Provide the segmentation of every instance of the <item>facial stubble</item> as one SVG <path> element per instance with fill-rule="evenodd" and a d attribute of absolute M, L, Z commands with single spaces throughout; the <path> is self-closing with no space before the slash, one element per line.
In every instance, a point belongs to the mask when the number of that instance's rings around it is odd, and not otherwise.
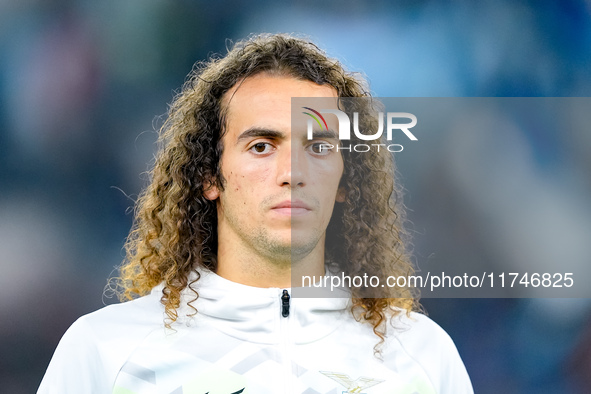
<path fill-rule="evenodd" d="M 223 214 L 227 223 L 240 238 L 244 245 L 256 254 L 260 258 L 276 269 L 285 270 L 300 262 L 316 248 L 324 233 L 318 228 L 313 226 L 304 230 L 297 230 L 301 235 L 294 235 L 293 219 L 289 219 L 290 231 L 290 236 L 288 240 L 282 239 L 280 235 L 275 234 L 273 229 L 266 226 L 264 222 L 255 222 L 255 226 L 250 226 L 240 219 L 249 213 L 236 208 L 228 203 L 228 196 L 221 194 L 220 199 Z M 264 218 L 269 212 L 273 204 L 281 198 L 269 197 L 262 201 L 259 210 L 260 217 Z M 313 205 L 313 210 L 318 208 L 319 202 L 314 199 L 307 199 L 308 203 Z M 255 264 L 254 260 L 251 264 Z"/>

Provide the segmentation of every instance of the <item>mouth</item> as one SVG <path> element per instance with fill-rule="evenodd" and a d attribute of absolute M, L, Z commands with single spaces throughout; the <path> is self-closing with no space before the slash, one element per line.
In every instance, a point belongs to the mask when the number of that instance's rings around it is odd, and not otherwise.
<path fill-rule="evenodd" d="M 311 207 L 300 200 L 286 200 L 272 207 L 271 210 L 279 214 L 283 215 L 294 216 L 303 215 L 311 211 Z"/>

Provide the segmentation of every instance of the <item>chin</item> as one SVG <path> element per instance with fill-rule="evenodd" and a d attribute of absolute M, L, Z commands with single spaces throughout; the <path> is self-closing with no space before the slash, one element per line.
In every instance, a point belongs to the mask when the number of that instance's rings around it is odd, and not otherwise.
<path fill-rule="evenodd" d="M 297 259 L 302 258 L 306 256 L 312 252 L 316 246 L 319 240 L 312 240 L 308 239 L 304 240 L 292 240 L 291 247 L 291 254 L 292 258 Z"/>

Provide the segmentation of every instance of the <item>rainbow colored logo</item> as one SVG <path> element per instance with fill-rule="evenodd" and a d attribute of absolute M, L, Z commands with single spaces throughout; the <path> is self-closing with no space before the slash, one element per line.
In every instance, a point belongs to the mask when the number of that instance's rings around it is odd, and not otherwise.
<path fill-rule="evenodd" d="M 308 110 L 312 112 L 318 116 L 322 121 L 324 125 L 324 127 L 318 118 L 312 114 L 308 112 L 302 112 L 305 114 L 313 118 L 319 125 L 322 131 L 323 130 L 328 130 L 328 127 L 326 122 L 323 116 L 317 111 L 309 107 L 301 107 Z"/>

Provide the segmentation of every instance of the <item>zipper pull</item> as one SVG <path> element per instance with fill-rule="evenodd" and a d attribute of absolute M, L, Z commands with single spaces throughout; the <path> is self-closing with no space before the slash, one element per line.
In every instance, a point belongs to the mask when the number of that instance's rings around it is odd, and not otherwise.
<path fill-rule="evenodd" d="M 290 310 L 290 296 L 287 289 L 286 291 L 284 288 L 282 295 L 281 294 L 282 312 L 282 316 L 286 318 L 289 316 Z"/>

